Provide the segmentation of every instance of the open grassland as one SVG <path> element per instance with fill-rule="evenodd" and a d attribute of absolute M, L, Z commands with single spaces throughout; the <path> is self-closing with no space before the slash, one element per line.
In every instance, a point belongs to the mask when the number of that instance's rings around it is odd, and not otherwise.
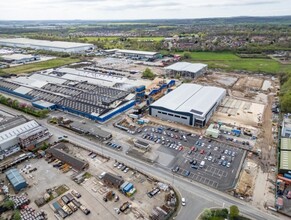
<path fill-rule="evenodd" d="M 223 60 L 238 60 L 241 58 L 230 52 L 190 52 L 191 58 L 191 60 L 199 60 L 199 61 L 203 60 L 207 61 L 207 60 L 211 61 L 216 60 L 218 61 Z"/>
<path fill-rule="evenodd" d="M 65 65 L 73 63 L 80 61 L 79 59 L 65 58 L 58 58 L 50 60 L 47 61 L 39 62 L 28 64 L 22 65 L 4 69 L 1 71 L 5 74 L 15 74 L 28 73 L 36 71 L 59 67 Z"/>
<path fill-rule="evenodd" d="M 190 52 L 191 58 L 187 61 L 194 62 L 198 62 L 207 63 L 209 66 L 209 68 L 218 68 L 223 69 L 228 71 L 243 70 L 253 72 L 276 74 L 282 72 L 291 73 L 291 68 L 290 70 L 291 65 L 285 65 L 280 63 L 275 60 L 266 58 L 267 59 L 259 58 L 241 58 L 232 53 L 226 52 Z"/>

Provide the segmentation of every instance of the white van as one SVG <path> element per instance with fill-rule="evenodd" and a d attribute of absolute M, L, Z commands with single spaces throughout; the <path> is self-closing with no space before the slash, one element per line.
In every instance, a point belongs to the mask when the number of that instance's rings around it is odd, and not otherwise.
<path fill-rule="evenodd" d="M 181 201 L 182 206 L 185 206 L 186 204 L 186 199 L 184 198 L 182 198 Z"/>
<path fill-rule="evenodd" d="M 203 168 L 205 164 L 205 161 L 201 161 L 200 165 L 198 166 L 201 168 Z"/>

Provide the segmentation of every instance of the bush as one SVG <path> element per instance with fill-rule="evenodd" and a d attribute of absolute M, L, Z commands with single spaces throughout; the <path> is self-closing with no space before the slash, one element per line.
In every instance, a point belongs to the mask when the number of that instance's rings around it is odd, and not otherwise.
<path fill-rule="evenodd" d="M 234 219 L 239 216 L 239 210 L 237 206 L 233 205 L 231 206 L 230 207 L 230 218 L 233 219 Z"/>
<path fill-rule="evenodd" d="M 186 51 L 183 55 L 184 58 L 186 59 L 190 59 L 191 57 L 191 53 L 187 52 Z"/>
<path fill-rule="evenodd" d="M 10 200 L 5 201 L 3 205 L 3 207 L 11 210 L 14 208 L 14 202 L 13 201 L 9 199 Z"/>
<path fill-rule="evenodd" d="M 153 80 L 155 78 L 155 74 L 150 70 L 152 69 L 146 68 L 142 75 L 143 77 L 149 79 Z"/>
<path fill-rule="evenodd" d="M 15 209 L 13 215 L 12 220 L 21 220 L 21 218 L 20 211 L 16 209 L 16 211 Z"/>

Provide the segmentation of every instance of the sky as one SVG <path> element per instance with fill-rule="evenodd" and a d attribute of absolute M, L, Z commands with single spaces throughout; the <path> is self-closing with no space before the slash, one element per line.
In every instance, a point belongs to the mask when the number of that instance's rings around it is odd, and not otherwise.
<path fill-rule="evenodd" d="M 222 17 L 245 16 L 268 16 L 291 15 L 291 0 L 0 0 L 0 20 L 70 20 L 74 19 L 93 20 L 123 20 L 128 19 L 132 20 L 137 19 L 170 19 Z"/>

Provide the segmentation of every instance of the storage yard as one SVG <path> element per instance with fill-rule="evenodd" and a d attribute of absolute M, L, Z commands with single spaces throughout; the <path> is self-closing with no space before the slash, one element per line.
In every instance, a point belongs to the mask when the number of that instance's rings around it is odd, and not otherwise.
<path fill-rule="evenodd" d="M 141 218 L 148 219 L 150 215 L 153 216 L 162 214 L 167 216 L 173 211 L 177 201 L 174 191 L 167 185 L 163 183 L 142 174 L 123 163 L 111 160 L 103 159 L 92 152 L 67 144 L 68 154 L 81 160 L 87 161 L 89 168 L 86 172 L 78 172 L 73 168 L 67 170 L 62 158 L 57 159 L 49 154 L 44 158 L 40 159 L 33 159 L 22 163 L 18 167 L 20 173 L 26 181 L 29 187 L 22 191 L 30 201 L 29 207 L 34 210 L 43 210 L 47 219 L 53 219 L 57 216 L 69 219 L 96 219 L 96 216 L 101 216 L 110 219 L 132 219 Z M 114 179 L 119 179 L 118 185 Z"/>

